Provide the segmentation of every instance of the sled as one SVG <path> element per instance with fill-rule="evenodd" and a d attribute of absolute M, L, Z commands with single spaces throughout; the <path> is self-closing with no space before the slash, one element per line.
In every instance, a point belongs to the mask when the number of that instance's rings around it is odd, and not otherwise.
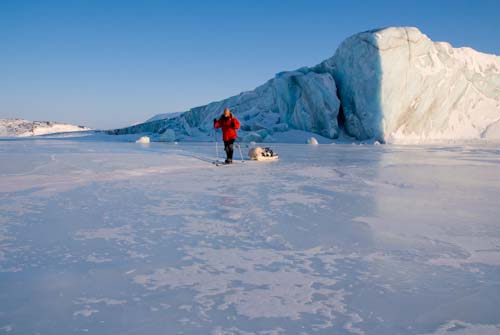
<path fill-rule="evenodd" d="M 251 160 L 260 161 L 274 161 L 279 159 L 279 157 L 276 153 L 276 155 L 270 156 L 260 156 L 252 157 Z"/>
<path fill-rule="evenodd" d="M 272 149 L 268 148 L 266 148 L 256 147 L 249 150 L 248 155 L 250 159 L 250 160 L 261 161 L 274 161 L 279 159 L 279 157 Z"/>

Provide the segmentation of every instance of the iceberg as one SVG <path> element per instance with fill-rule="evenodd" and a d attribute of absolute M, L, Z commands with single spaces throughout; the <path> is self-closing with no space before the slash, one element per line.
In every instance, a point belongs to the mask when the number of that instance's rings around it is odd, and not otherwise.
<path fill-rule="evenodd" d="M 163 142 L 174 142 L 176 138 L 175 131 L 174 131 L 171 129 L 166 129 L 164 132 L 159 135 L 158 141 Z"/>
<path fill-rule="evenodd" d="M 144 136 L 140 137 L 137 141 L 136 139 L 135 143 L 146 144 L 150 143 L 150 138 L 147 136 Z"/>
<path fill-rule="evenodd" d="M 344 134 L 358 140 L 370 140 L 382 143 L 391 142 L 448 140 L 487 139 L 500 138 L 500 57 L 481 53 L 469 48 L 454 48 L 446 42 L 433 42 L 415 27 L 392 27 L 363 32 L 347 38 L 339 47 L 333 56 L 318 65 L 279 73 L 272 79 L 252 91 L 243 92 L 233 97 L 191 109 L 178 115 L 167 118 L 163 115 L 151 118 L 151 121 L 125 128 L 108 131 L 112 134 L 144 133 L 163 134 L 168 128 L 175 133 L 177 139 L 207 138 L 212 130 L 212 119 L 219 116 L 224 108 L 230 108 L 241 121 L 242 139 L 248 141 L 265 141 L 273 138 L 273 134 L 299 130 L 314 133 L 330 139 L 336 139 Z"/>
<path fill-rule="evenodd" d="M 307 144 L 312 145 L 317 145 L 319 144 L 318 140 L 314 137 L 310 137 L 309 139 L 308 137 Z"/>
<path fill-rule="evenodd" d="M 319 65 L 318 69 L 332 74 L 339 88 L 347 132 L 359 139 L 373 138 L 384 141 L 416 140 L 423 141 L 435 140 L 492 138 L 500 135 L 497 130 L 500 119 L 500 57 L 481 53 L 469 48 L 453 48 L 450 44 L 442 42 L 433 42 L 416 28 L 402 27 L 369 31 L 352 36 L 342 43 L 333 57 Z"/>
<path fill-rule="evenodd" d="M 337 138 L 339 134 L 339 129 L 337 120 L 340 102 L 336 94 L 336 88 L 334 78 L 328 73 L 316 73 L 309 69 L 305 68 L 300 70 L 280 73 L 263 85 L 253 91 L 245 92 L 227 99 L 192 109 L 176 117 L 165 119 L 153 117 L 152 121 L 124 128 L 111 131 L 112 134 L 124 134 L 148 132 L 162 134 L 168 129 L 172 129 L 179 138 L 199 136 L 210 132 L 212 128 L 212 120 L 220 116 L 224 108 L 230 108 L 242 123 L 242 137 L 252 141 L 261 141 L 276 132 L 282 132 L 293 129 L 313 132 L 329 138 Z"/>

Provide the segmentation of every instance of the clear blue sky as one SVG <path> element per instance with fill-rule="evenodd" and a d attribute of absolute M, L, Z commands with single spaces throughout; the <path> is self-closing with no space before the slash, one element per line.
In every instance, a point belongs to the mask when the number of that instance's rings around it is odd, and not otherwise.
<path fill-rule="evenodd" d="M 500 0 L 474 0 L 341 1 L 303 0 L 204 1 L 130 0 L 113 1 L 99 0 L 0 0 L 0 117 L 20 117 L 37 120 L 55 120 L 103 128 L 119 127 L 144 120 L 158 113 L 181 111 L 227 97 L 260 85 L 280 71 L 314 65 L 331 56 L 342 40 L 355 33 L 373 28 L 389 26 L 416 26 L 434 40 L 447 41 L 456 46 L 469 46 L 484 52 L 500 54 Z"/>

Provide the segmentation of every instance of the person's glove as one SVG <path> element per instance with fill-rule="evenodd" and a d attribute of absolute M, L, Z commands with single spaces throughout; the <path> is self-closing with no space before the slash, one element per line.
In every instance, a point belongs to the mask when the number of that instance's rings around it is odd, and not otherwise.
<path fill-rule="evenodd" d="M 217 119 L 215 117 L 213 121 L 215 124 L 217 121 Z"/>
<path fill-rule="evenodd" d="M 235 123 L 236 122 L 232 121 L 231 126 L 234 130 L 236 127 Z"/>

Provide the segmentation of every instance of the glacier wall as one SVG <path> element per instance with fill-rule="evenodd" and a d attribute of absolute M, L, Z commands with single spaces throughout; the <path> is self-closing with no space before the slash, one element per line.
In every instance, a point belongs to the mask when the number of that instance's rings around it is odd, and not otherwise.
<path fill-rule="evenodd" d="M 154 118 L 150 122 L 111 131 L 112 135 L 145 132 L 163 134 L 169 129 L 174 132 L 176 139 L 194 138 L 208 134 L 212 128 L 212 120 L 220 115 L 225 107 L 229 107 L 242 122 L 242 136 L 244 140 L 265 141 L 272 139 L 273 133 L 295 129 L 313 132 L 334 139 L 344 132 L 358 140 L 401 141 L 421 142 L 437 140 L 491 138 L 500 138 L 500 57 L 481 53 L 469 48 L 453 48 L 448 43 L 433 42 L 416 28 L 406 27 L 394 27 L 363 32 L 347 38 L 339 47 L 332 57 L 313 67 L 305 67 L 295 71 L 283 72 L 254 90 L 203 106 L 194 108 L 177 116 L 166 119 Z"/>

